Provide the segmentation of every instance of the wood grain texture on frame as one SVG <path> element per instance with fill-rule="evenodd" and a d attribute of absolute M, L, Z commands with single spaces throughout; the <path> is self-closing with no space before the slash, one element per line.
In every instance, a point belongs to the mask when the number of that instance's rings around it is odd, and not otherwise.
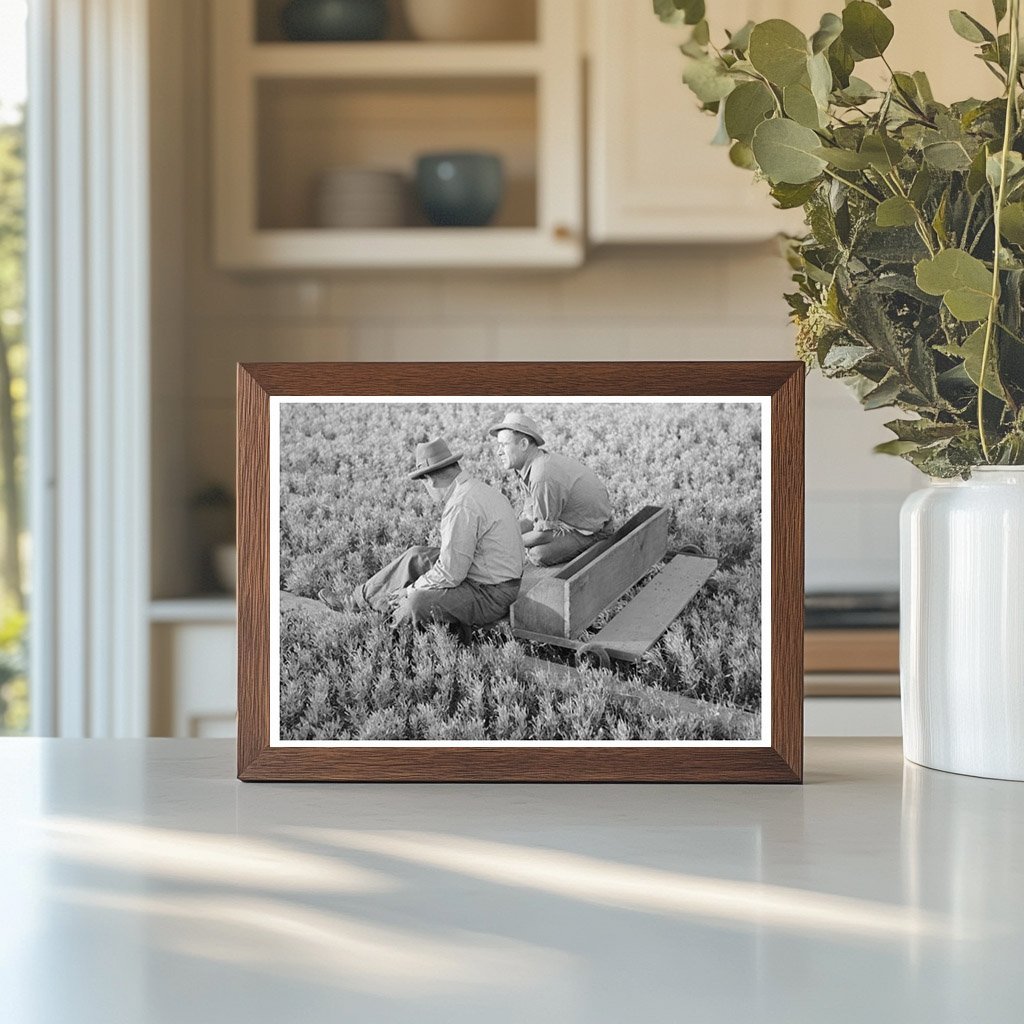
<path fill-rule="evenodd" d="M 804 366 L 793 362 L 499 363 L 293 363 L 241 364 L 238 368 L 238 777 L 244 781 L 706 782 L 798 782 L 802 781 L 803 656 L 803 436 Z M 767 747 L 571 746 L 513 746 L 499 742 L 481 747 L 404 746 L 278 747 L 270 746 L 270 625 L 269 574 L 270 396 L 388 396 L 410 395 L 479 396 L 765 396 L 771 398 L 771 449 L 771 745 Z"/>

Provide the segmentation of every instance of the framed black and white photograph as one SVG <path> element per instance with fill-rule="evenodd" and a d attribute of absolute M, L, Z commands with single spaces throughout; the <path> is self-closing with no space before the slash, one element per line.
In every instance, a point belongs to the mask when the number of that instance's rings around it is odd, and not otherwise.
<path fill-rule="evenodd" d="M 799 780 L 802 625 L 802 366 L 794 363 L 548 364 L 277 364 L 239 367 L 239 772 L 242 779 L 620 780 Z"/>

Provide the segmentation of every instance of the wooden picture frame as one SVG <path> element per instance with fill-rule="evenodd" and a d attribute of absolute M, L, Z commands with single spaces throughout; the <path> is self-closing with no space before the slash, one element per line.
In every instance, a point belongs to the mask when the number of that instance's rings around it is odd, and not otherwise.
<path fill-rule="evenodd" d="M 295 363 L 239 364 L 237 373 L 238 617 L 238 778 L 244 781 L 713 782 L 802 782 L 803 730 L 804 368 L 800 362 L 501 363 Z M 765 524 L 760 614 L 766 643 L 759 646 L 770 683 L 761 740 L 735 744 L 558 742 L 407 743 L 397 746 L 368 739 L 345 745 L 291 744 L 271 735 L 271 681 L 272 677 L 271 608 L 271 545 L 281 541 L 271 535 L 271 494 L 272 408 L 293 400 L 402 402 L 403 397 L 454 404 L 511 401 L 592 402 L 757 402 L 764 411 L 760 443 L 765 482 L 760 513 Z M 646 513 L 652 533 L 658 533 L 657 515 Z M 648 542 L 663 552 L 658 536 Z"/>

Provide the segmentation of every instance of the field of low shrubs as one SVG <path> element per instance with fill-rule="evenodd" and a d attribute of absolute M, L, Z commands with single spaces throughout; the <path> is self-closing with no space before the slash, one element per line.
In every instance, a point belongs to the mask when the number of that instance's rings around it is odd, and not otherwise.
<path fill-rule="evenodd" d="M 760 406 L 743 404 L 517 404 L 543 426 L 549 448 L 579 458 L 594 469 L 608 485 L 617 524 L 648 503 L 670 508 L 669 549 L 692 543 L 720 561 L 717 571 L 645 659 L 628 671 L 585 669 L 577 676 L 537 670 L 536 656 L 558 660 L 557 650 L 521 643 L 503 626 L 461 648 L 443 628 L 394 635 L 386 620 L 371 612 L 337 614 L 299 600 L 281 598 L 280 738 L 293 740 L 400 739 L 752 739 L 759 735 L 761 684 Z M 420 484 L 407 481 L 416 442 L 443 435 L 455 451 L 464 452 L 463 469 L 503 489 L 518 510 L 522 500 L 515 482 L 504 477 L 485 429 L 502 418 L 506 406 L 463 403 L 288 403 L 280 409 L 280 590 L 293 598 L 315 598 L 318 588 L 351 589 L 410 545 L 435 542 L 440 510 L 429 503 Z M 637 694 L 666 692 L 707 701 L 707 711 L 685 712 L 669 701 L 638 699 Z"/>

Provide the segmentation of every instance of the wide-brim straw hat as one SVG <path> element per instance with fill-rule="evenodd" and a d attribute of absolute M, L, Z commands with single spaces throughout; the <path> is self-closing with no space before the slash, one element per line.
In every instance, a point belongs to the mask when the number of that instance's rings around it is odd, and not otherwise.
<path fill-rule="evenodd" d="M 427 442 L 416 444 L 416 469 L 409 474 L 409 479 L 413 480 L 421 478 L 446 468 L 460 461 L 463 457 L 463 453 L 452 454 L 447 442 L 443 439 L 438 438 Z"/>
<path fill-rule="evenodd" d="M 543 437 L 540 433 L 537 423 L 530 417 L 520 412 L 508 412 L 502 422 L 491 427 L 488 431 L 489 435 L 494 436 L 500 431 L 504 429 L 512 430 L 525 435 L 534 440 L 538 446 L 543 446 L 545 442 Z"/>

